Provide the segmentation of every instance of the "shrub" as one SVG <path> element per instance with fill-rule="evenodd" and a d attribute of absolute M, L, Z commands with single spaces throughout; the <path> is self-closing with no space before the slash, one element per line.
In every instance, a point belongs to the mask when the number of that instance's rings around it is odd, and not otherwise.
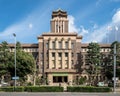
<path fill-rule="evenodd" d="M 16 87 L 14 91 L 14 87 L 2 87 L 1 86 L 0 91 L 7 92 L 15 92 L 13 91 L 19 92 L 23 92 L 24 91 L 24 87 Z"/>
<path fill-rule="evenodd" d="M 25 91 L 30 92 L 63 92 L 63 87 L 55 86 L 26 86 L 25 89 Z"/>
<path fill-rule="evenodd" d="M 86 82 L 86 78 L 85 77 L 81 77 L 79 80 L 79 84 L 84 84 Z"/>
<path fill-rule="evenodd" d="M 79 87 L 81 86 L 75 87 L 69 87 L 71 86 L 67 87 L 67 91 L 70 92 L 110 92 L 112 90 L 108 87 Z"/>

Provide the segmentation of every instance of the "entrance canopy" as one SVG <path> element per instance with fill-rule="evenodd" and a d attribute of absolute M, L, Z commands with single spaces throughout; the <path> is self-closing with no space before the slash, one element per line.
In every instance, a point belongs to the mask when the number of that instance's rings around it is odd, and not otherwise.
<path fill-rule="evenodd" d="M 68 76 L 68 73 L 54 73 L 51 75 L 56 76 Z"/>

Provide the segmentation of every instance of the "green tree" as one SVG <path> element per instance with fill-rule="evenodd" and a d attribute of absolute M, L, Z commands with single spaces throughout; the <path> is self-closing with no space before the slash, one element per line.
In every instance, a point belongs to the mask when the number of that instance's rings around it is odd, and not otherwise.
<path fill-rule="evenodd" d="M 7 66 L 8 68 L 9 59 L 10 53 L 8 45 L 9 44 L 5 41 L 3 41 L 0 46 L 0 76 L 1 80 L 3 80 L 5 75 L 8 73 Z"/>
<path fill-rule="evenodd" d="M 24 52 L 21 47 L 20 43 L 18 42 L 17 41 L 16 48 L 16 72 L 17 74 L 15 75 L 19 76 L 21 82 L 22 80 L 24 83 L 25 79 L 26 81 L 27 75 L 30 75 L 34 73 L 35 67 L 35 61 L 33 56 L 32 55 L 32 54 Z M 11 60 L 9 61 L 11 61 L 8 67 L 8 69 L 11 75 L 11 77 L 14 77 L 14 53 L 11 53 Z"/>
<path fill-rule="evenodd" d="M 98 43 L 92 43 L 94 42 L 90 43 L 89 43 L 88 47 L 87 56 L 87 61 L 89 64 L 89 68 L 87 69 L 88 73 L 92 76 L 96 76 L 97 78 L 98 74 L 100 74 L 100 72 L 101 66 L 99 66 L 100 62 L 101 55 L 100 51 L 100 47 Z M 90 80 L 90 84 L 91 83 L 93 80 Z M 98 82 L 97 80 L 96 83 Z M 94 80 L 94 81 L 95 81 L 96 80 Z M 94 83 L 94 82 L 93 81 L 93 83 Z"/>
<path fill-rule="evenodd" d="M 79 80 L 79 84 L 84 84 L 86 82 L 87 78 L 85 77 L 81 77 Z"/>
<path fill-rule="evenodd" d="M 114 44 L 116 44 L 116 54 L 117 52 L 116 59 L 116 76 L 120 78 L 120 43 L 116 41 L 112 43 L 111 46 L 111 52 L 110 53 L 113 57 L 114 53 Z M 107 80 L 112 80 L 113 75 L 113 71 L 114 61 L 112 58 L 111 64 L 112 62 L 111 66 L 107 66 L 106 71 L 106 77 L 109 79 Z"/>

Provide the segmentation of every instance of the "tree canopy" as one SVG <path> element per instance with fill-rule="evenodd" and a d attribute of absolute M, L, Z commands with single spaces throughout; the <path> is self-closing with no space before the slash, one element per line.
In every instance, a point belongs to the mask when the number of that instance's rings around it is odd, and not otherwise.
<path fill-rule="evenodd" d="M 25 80 L 27 75 L 32 74 L 34 73 L 35 67 L 35 61 L 33 56 L 32 55 L 32 54 L 24 52 L 22 49 L 21 44 L 18 42 L 17 41 L 16 48 L 16 75 L 19 76 L 20 80 L 26 81 Z M 2 76 L 7 73 L 7 74 L 9 73 L 11 77 L 11 78 L 15 76 L 14 71 L 15 73 L 15 68 L 14 63 L 15 65 L 14 60 L 14 52 L 10 52 L 9 49 L 7 42 L 3 42 L 0 47 L 0 53 L 1 51 L 0 58 L 1 56 L 0 61 L 0 69 L 1 67 L 0 72 L 0 76 Z"/>
<path fill-rule="evenodd" d="M 8 44 L 6 41 L 3 41 L 0 46 L 0 78 L 6 74 L 8 73 L 7 67 L 8 67 L 9 60 L 10 54 Z"/>
<path fill-rule="evenodd" d="M 98 65 L 100 62 L 100 47 L 98 43 L 89 43 L 88 49 L 87 54 L 88 52 L 88 60 L 89 64 Z"/>

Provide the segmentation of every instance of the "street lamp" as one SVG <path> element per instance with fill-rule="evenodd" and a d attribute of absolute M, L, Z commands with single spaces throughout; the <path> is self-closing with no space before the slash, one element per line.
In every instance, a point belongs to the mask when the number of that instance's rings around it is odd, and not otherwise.
<path fill-rule="evenodd" d="M 113 76 L 114 83 L 114 87 L 113 91 L 115 92 L 116 84 L 116 42 L 114 45 L 114 78 Z"/>
<path fill-rule="evenodd" d="M 14 60 L 15 66 L 14 64 L 15 68 L 15 73 L 14 76 L 15 74 L 14 79 L 14 90 L 15 92 L 16 84 L 16 34 L 14 32 L 13 35 L 15 40 L 15 44 L 14 55 Z"/>

